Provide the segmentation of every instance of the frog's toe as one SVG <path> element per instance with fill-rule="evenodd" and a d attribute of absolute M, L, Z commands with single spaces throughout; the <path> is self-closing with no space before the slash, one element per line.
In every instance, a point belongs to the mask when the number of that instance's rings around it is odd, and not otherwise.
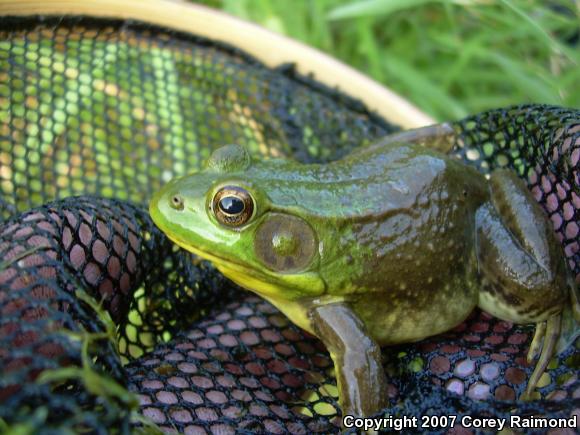
<path fill-rule="evenodd" d="M 570 292 L 572 308 L 572 313 L 574 318 L 577 323 L 580 323 L 580 292 L 578 287 L 577 287 L 573 284 Z"/>
<path fill-rule="evenodd" d="M 580 337 L 580 318 L 578 317 L 577 310 L 579 309 L 576 305 L 577 301 L 573 296 L 571 305 L 565 305 L 561 314 L 561 331 L 556 347 L 556 353 L 559 354 L 567 350 L 571 346 L 573 346 L 577 338 Z"/>
<path fill-rule="evenodd" d="M 542 347 L 543 339 L 545 335 L 546 329 L 546 321 L 544 321 L 536 324 L 535 334 L 531 343 L 530 348 L 527 355 L 527 361 L 530 363 L 536 359 L 540 353 Z"/>
<path fill-rule="evenodd" d="M 529 381 L 525 392 L 520 399 L 525 400 L 531 398 L 532 394 L 555 352 L 556 345 L 559 339 L 561 330 L 561 314 L 559 313 L 548 319 L 545 323 L 545 327 L 541 327 L 542 323 L 538 324 L 536 331 L 530 350 L 528 354 L 528 359 L 535 353 L 540 352 L 538 360 Z"/>

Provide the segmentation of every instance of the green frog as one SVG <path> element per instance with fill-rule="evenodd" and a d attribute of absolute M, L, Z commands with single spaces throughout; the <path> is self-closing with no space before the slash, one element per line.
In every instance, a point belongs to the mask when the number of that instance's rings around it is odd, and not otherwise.
<path fill-rule="evenodd" d="M 528 359 L 538 359 L 525 394 L 531 394 L 553 354 L 569 345 L 577 334 L 580 306 L 577 289 L 565 262 L 563 251 L 545 214 L 519 178 L 509 170 L 496 170 L 488 177 L 440 151 L 453 142 L 453 129 L 445 124 L 395 134 L 328 164 L 302 164 L 288 159 L 252 159 L 245 148 L 233 144 L 215 150 L 201 171 L 171 181 L 151 200 L 150 213 L 157 226 L 176 244 L 210 261 L 228 278 L 268 300 L 300 327 L 318 337 L 326 345 L 335 366 L 342 415 L 369 416 L 386 406 L 386 379 L 381 360 L 381 346 L 417 341 L 450 329 L 461 323 L 476 306 L 506 321 L 537 324 Z"/>

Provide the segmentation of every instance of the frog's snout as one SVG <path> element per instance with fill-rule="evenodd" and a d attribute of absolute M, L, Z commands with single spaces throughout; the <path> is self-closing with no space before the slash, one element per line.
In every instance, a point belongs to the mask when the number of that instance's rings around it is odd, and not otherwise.
<path fill-rule="evenodd" d="M 178 194 L 175 194 L 170 196 L 169 201 L 169 206 L 173 209 L 180 211 L 184 209 L 184 200 L 182 196 Z"/>

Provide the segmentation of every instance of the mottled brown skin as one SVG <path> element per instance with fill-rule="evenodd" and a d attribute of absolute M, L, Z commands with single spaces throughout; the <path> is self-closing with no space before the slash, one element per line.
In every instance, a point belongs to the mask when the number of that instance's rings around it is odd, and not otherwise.
<path fill-rule="evenodd" d="M 382 184 L 368 185 L 366 193 L 374 202 L 356 215 L 333 219 L 339 239 L 328 249 L 336 249 L 336 253 L 327 252 L 328 256 L 336 255 L 336 260 L 323 269 L 323 277 L 330 288 L 337 289 L 333 294 L 342 296 L 367 326 L 370 334 L 382 345 L 413 341 L 442 332 L 461 322 L 478 303 L 477 264 L 475 245 L 475 215 L 477 208 L 488 199 L 488 188 L 484 177 L 459 163 L 417 145 L 400 145 L 383 148 L 382 153 L 372 152 L 375 164 L 380 162 Z M 356 157 L 363 161 L 370 156 L 360 151 Z M 347 276 L 340 270 L 348 270 L 352 273 Z"/>
<path fill-rule="evenodd" d="M 494 171 L 488 183 L 483 177 L 450 160 L 423 160 L 427 152 L 418 158 L 405 159 L 417 172 L 396 174 L 397 160 L 388 162 L 390 173 L 399 180 L 398 189 L 407 191 L 402 209 L 390 210 L 386 207 L 378 213 L 365 212 L 364 218 L 350 222 L 351 233 L 345 231 L 338 245 L 343 247 L 355 239 L 364 253 L 366 247 L 371 255 L 361 257 L 366 265 L 358 274 L 334 285 L 351 290 L 344 301 L 362 321 L 366 331 L 376 342 L 369 343 L 368 350 L 383 345 L 419 340 L 446 330 L 460 323 L 477 305 L 505 320 L 521 323 L 542 323 L 541 331 L 545 330 L 544 321 L 552 325 L 541 359 L 529 382 L 527 394 L 531 393 L 553 354 L 559 333 L 558 316 L 575 290 L 564 260 L 562 250 L 544 213 L 515 173 L 505 170 Z M 345 391 L 344 406 L 357 416 L 379 411 L 376 389 L 385 382 L 384 376 L 372 368 L 377 365 L 369 362 L 364 376 L 347 369 L 338 375 L 338 382 L 364 386 L 359 389 Z M 362 352 L 360 340 L 351 340 L 357 345 L 350 349 L 342 347 L 335 358 L 336 366 L 356 366 Z M 319 327 L 314 326 L 316 335 L 323 337 L 333 355 L 337 338 L 332 334 L 324 336 Z M 343 278 L 331 271 L 326 283 Z M 372 388 L 367 387 L 366 376 L 372 376 L 376 382 Z M 387 198 L 393 198 L 393 192 L 385 189 L 382 194 Z M 355 261 L 347 255 L 344 259 L 344 267 Z M 344 317 L 342 305 L 337 308 L 336 317 Z M 311 317 L 314 325 L 321 321 L 317 314 Z M 350 321 L 347 328 L 355 329 Z"/>
<path fill-rule="evenodd" d="M 515 175 L 503 170 L 492 173 L 490 182 L 476 170 L 420 144 L 432 142 L 445 150 L 453 131 L 440 126 L 398 134 L 328 165 L 305 165 L 283 160 L 251 161 L 243 147 L 229 146 L 216 151 L 203 171 L 173 181 L 154 197 L 150 209 L 154 221 L 176 243 L 214 262 L 218 269 L 234 281 L 268 299 L 299 326 L 318 336 L 327 345 L 335 365 L 343 414 L 368 415 L 379 411 L 385 403 L 385 375 L 381 367 L 379 346 L 420 340 L 459 325 L 477 305 L 504 320 L 540 324 L 529 357 L 542 353 L 527 389 L 531 393 L 553 354 L 560 332 L 560 317 L 576 290 L 567 271 L 562 251 L 542 210 Z M 243 192 L 243 201 L 252 200 L 252 212 L 222 219 L 215 200 L 225 190 Z M 242 223 L 232 228 L 231 221 Z"/>

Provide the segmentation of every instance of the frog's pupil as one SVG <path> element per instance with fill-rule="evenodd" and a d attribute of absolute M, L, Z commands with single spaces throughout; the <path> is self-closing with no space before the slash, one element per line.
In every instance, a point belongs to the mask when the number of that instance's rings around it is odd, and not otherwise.
<path fill-rule="evenodd" d="M 236 215 L 244 211 L 245 205 L 244 207 L 244 202 L 240 199 L 234 196 L 228 196 L 223 198 L 219 202 L 219 206 L 222 211 L 227 214 L 232 215 Z"/>

